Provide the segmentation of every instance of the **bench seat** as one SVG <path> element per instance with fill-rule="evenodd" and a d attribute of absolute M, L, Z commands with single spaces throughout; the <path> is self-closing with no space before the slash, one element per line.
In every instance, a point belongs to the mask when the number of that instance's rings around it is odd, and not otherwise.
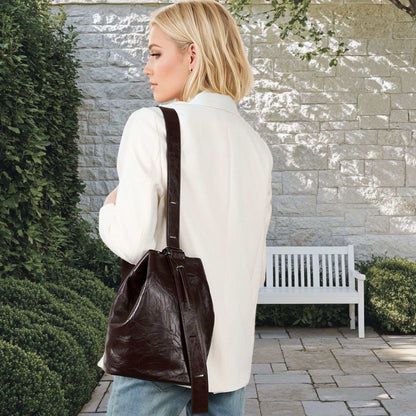
<path fill-rule="evenodd" d="M 263 304 L 340 304 L 359 303 L 359 294 L 356 290 L 348 288 L 322 288 L 318 289 L 314 288 L 306 288 L 260 288 L 259 295 L 259 299 L 258 303 Z"/>

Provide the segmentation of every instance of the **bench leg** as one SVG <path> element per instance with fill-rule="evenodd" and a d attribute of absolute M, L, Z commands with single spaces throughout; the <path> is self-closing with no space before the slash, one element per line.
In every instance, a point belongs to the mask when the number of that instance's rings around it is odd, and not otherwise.
<path fill-rule="evenodd" d="M 358 330 L 359 334 L 359 338 L 364 338 L 365 325 L 364 314 L 364 306 L 363 302 L 362 302 L 358 304 L 358 325 L 359 329 Z"/>
<path fill-rule="evenodd" d="M 349 304 L 349 308 L 350 324 L 350 329 L 354 330 L 355 328 L 355 304 Z"/>

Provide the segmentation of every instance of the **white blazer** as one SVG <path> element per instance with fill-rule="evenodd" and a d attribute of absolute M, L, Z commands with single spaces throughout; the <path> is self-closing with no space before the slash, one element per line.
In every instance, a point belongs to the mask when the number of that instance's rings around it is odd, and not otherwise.
<path fill-rule="evenodd" d="M 266 261 L 266 239 L 271 213 L 271 177 L 273 158 L 267 144 L 239 114 L 236 104 L 230 96 L 203 91 L 187 102 L 175 101 L 164 106 L 175 108 L 179 116 L 181 132 L 181 176 L 179 245 L 188 257 L 200 257 L 203 263 L 213 300 L 215 320 L 212 342 L 207 362 L 210 393 L 236 391 L 249 383 L 254 340 L 255 318 L 258 290 L 264 281 Z M 99 233 L 105 244 L 118 256 L 131 263 L 137 263 L 148 249 L 163 250 L 166 246 L 166 195 L 167 189 L 166 132 L 162 111 L 156 107 L 139 109 L 131 114 L 125 126 L 120 145 L 117 162 L 119 185 L 116 203 L 103 206 L 99 214 Z"/>

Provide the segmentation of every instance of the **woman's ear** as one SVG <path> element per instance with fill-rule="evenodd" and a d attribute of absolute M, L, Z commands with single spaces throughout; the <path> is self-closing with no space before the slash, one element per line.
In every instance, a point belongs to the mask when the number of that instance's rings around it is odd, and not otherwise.
<path fill-rule="evenodd" d="M 198 54 L 197 51 L 196 47 L 194 43 L 193 42 L 190 46 L 189 44 L 188 51 L 190 60 L 189 63 L 189 69 L 192 70 L 195 68 Z"/>

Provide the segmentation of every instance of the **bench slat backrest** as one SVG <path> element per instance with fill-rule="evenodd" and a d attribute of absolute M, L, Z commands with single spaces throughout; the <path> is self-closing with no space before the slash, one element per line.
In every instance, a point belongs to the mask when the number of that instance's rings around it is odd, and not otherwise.
<path fill-rule="evenodd" d="M 265 287 L 282 287 L 286 288 L 313 287 L 330 287 L 355 287 L 355 283 L 353 278 L 354 262 L 354 256 L 353 245 L 348 246 L 332 247 L 317 247 L 313 246 L 305 247 L 267 247 L 267 269 Z"/>

